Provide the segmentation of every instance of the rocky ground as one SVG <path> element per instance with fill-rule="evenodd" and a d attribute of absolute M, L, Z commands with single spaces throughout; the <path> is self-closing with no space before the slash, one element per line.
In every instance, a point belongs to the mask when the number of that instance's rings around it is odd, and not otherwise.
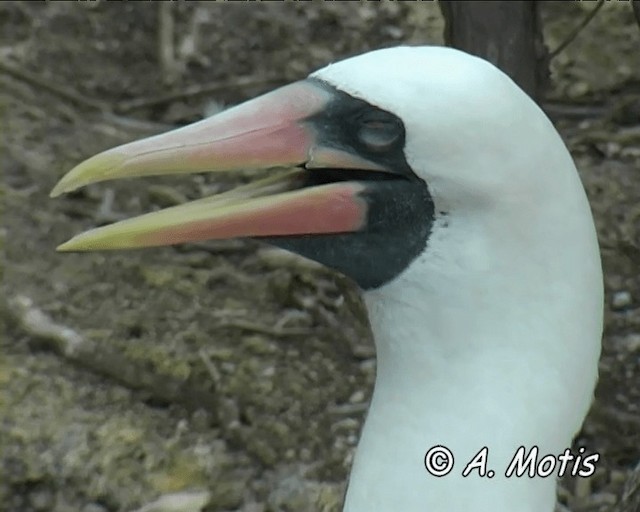
<path fill-rule="evenodd" d="M 252 242 L 207 243 L 143 251 L 100 254 L 56 254 L 55 246 L 83 229 L 222 190 L 234 184 L 205 176 L 112 182 L 91 187 L 52 201 L 47 194 L 60 176 L 79 161 L 103 149 L 183 123 L 301 77 L 331 61 L 366 50 L 403 43 L 441 43 L 442 21 L 436 5 L 425 3 L 270 3 L 251 6 L 213 3 L 145 4 L 0 2 L 0 80 L 3 272 L 0 316 L 0 512 L 61 511 L 106 512 L 144 510 L 339 511 L 344 483 L 375 375 L 374 351 L 357 292 L 351 283 L 329 271 Z M 610 510 L 620 504 L 624 486 L 640 456 L 640 32 L 627 2 L 607 2 L 595 19 L 553 63 L 553 85 L 545 105 L 575 157 L 592 204 L 602 248 L 606 289 L 606 329 L 597 398 L 576 444 L 601 453 L 601 462 L 593 478 L 562 481 L 560 502 L 573 512 Z M 594 3 L 552 2 L 543 5 L 547 44 L 556 48 Z"/>

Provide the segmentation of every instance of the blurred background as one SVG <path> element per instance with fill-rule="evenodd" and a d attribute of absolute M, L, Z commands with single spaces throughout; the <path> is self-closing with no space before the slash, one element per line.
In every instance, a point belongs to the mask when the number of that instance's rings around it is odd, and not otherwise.
<path fill-rule="evenodd" d="M 345 278 L 304 260 L 250 241 L 213 242 L 142 251 L 93 254 L 56 254 L 55 246 L 87 228 L 218 192 L 238 184 L 217 176 L 170 177 L 103 183 L 51 201 L 47 195 L 56 181 L 76 163 L 104 149 L 199 119 L 305 75 L 331 62 L 372 49 L 403 44 L 442 44 L 444 23 L 438 4 L 426 2 L 310 2 L 274 3 L 74 3 L 0 2 L 0 137 L 2 274 L 0 305 L 0 511 L 66 511 L 99 512 L 167 510 L 251 511 L 340 511 L 345 482 L 375 375 L 375 354 L 357 288 Z M 602 455 L 595 475 L 587 479 L 565 479 L 559 490 L 560 509 L 574 512 L 623 510 L 623 492 L 633 489 L 633 469 L 640 460 L 640 31 L 629 2 L 605 2 L 595 17 L 551 63 L 550 83 L 538 100 L 555 123 L 577 162 L 595 215 L 605 269 L 606 325 L 596 402 L 574 445 Z M 539 6 L 546 47 L 556 49 L 592 10 L 596 2 L 541 2 Z"/>

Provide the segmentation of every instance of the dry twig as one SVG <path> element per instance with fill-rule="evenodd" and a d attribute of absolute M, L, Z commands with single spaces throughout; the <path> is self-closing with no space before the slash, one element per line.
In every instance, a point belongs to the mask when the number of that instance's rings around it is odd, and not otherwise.
<path fill-rule="evenodd" d="M 220 327 L 230 327 L 275 337 L 298 336 L 311 334 L 318 331 L 307 328 L 277 328 L 259 324 L 249 321 L 241 319 L 230 319 L 220 324 Z"/>
<path fill-rule="evenodd" d="M 598 0 L 597 4 L 585 17 L 579 25 L 575 27 L 575 28 L 560 45 L 549 54 L 548 60 L 550 61 L 563 51 L 570 44 L 591 21 L 603 6 L 605 2 L 604 0 Z"/>
<path fill-rule="evenodd" d="M 176 101 L 219 93 L 225 91 L 290 82 L 292 77 L 276 76 L 258 78 L 254 76 L 238 77 L 224 81 L 218 81 L 184 87 L 180 90 L 151 97 L 136 98 L 119 102 L 111 108 L 102 101 L 87 97 L 68 86 L 61 86 L 44 77 L 3 60 L 0 60 L 0 71 L 28 84 L 44 90 L 78 106 L 102 112 L 108 120 L 117 124 L 132 125 L 137 129 L 139 125 L 146 124 L 146 122 L 121 116 L 136 110 L 162 105 Z M 155 122 L 151 128 L 155 128 Z"/>
<path fill-rule="evenodd" d="M 235 89 L 262 86 L 277 83 L 284 83 L 290 81 L 285 77 L 271 77 L 257 78 L 253 76 L 237 77 L 229 80 L 223 81 L 210 82 L 205 84 L 198 84 L 185 87 L 181 90 L 163 94 L 153 97 L 138 98 L 121 102 L 116 106 L 115 110 L 120 113 L 125 114 L 135 110 L 152 107 L 190 98 L 209 95 Z"/>
<path fill-rule="evenodd" d="M 104 112 L 109 110 L 107 106 L 101 101 L 86 97 L 77 91 L 67 87 L 63 87 L 54 83 L 47 79 L 24 69 L 9 63 L 4 60 L 0 60 L 0 71 L 8 74 L 35 87 L 43 89 L 79 106 L 91 109 L 96 109 Z"/>

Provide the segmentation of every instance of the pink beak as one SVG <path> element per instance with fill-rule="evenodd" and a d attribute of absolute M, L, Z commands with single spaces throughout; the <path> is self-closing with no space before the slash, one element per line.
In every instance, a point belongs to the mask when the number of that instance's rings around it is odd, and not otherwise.
<path fill-rule="evenodd" d="M 310 180 L 310 176 L 320 177 L 329 170 L 385 171 L 381 166 L 333 144 L 322 144 L 315 119 L 332 101 L 332 92 L 313 81 L 301 81 L 274 91 L 207 119 L 170 132 L 113 148 L 82 162 L 62 178 L 50 194 L 56 196 L 88 184 L 111 179 L 168 174 L 263 169 L 269 173 L 266 178 L 223 194 L 151 213 L 85 232 L 58 247 L 62 251 L 81 251 L 146 247 L 222 238 L 348 233 L 359 231 L 366 225 L 368 205 L 363 195 L 367 187 L 366 182 L 356 181 L 327 182 Z"/>

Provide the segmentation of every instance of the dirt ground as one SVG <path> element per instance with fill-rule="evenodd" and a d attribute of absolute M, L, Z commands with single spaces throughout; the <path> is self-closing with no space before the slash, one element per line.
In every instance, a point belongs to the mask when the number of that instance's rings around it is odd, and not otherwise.
<path fill-rule="evenodd" d="M 205 176 L 108 182 L 53 200 L 47 196 L 57 179 L 79 161 L 101 150 L 187 122 L 290 81 L 341 57 L 398 43 L 441 43 L 442 22 L 437 5 L 419 2 L 218 4 L 74 3 L 1 2 L 0 7 L 0 79 L 3 277 L 0 309 L 0 512 L 61 511 L 103 512 L 167 510 L 249 511 L 340 511 L 344 484 L 375 375 L 374 352 L 358 292 L 347 279 L 287 254 L 245 240 L 139 251 L 96 254 L 57 254 L 54 247 L 84 229 L 212 193 L 234 184 Z M 607 2 L 592 23 L 553 63 L 553 85 L 545 105 L 575 157 L 591 201 L 601 243 L 606 285 L 606 325 L 597 398 L 575 445 L 602 453 L 597 473 L 588 479 L 562 481 L 559 501 L 572 512 L 613 510 L 621 504 L 621 493 L 640 457 L 640 33 L 628 2 Z M 595 3 L 551 2 L 543 5 L 547 44 L 554 49 Z"/>

